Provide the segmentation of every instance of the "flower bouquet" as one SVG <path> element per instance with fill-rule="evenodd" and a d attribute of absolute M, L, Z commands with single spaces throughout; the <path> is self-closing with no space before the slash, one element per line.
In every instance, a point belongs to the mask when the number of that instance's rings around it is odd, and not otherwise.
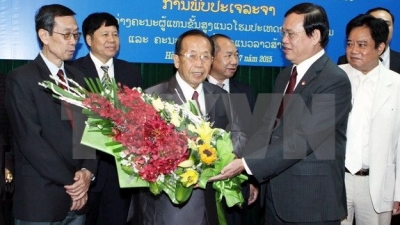
<path fill-rule="evenodd" d="M 212 124 L 200 115 L 196 103 L 192 101 L 179 105 L 164 101 L 157 96 L 144 93 L 139 87 L 131 89 L 117 86 L 114 79 L 108 88 L 104 88 L 98 78 L 95 80 L 84 78 L 90 92 L 72 80 L 68 80 L 70 87 L 68 91 L 57 86 L 54 81 L 44 81 L 38 84 L 52 91 L 54 97 L 83 108 L 83 113 L 88 115 L 84 134 L 80 143 L 115 156 L 119 179 L 120 187 L 149 187 L 150 191 L 156 195 L 164 191 L 173 203 L 178 204 L 188 201 L 194 187 L 205 188 L 209 178 L 218 174 L 224 166 L 234 159 L 233 148 L 229 133 L 222 129 L 212 128 Z M 242 174 L 231 179 L 213 182 L 213 187 L 216 191 L 217 203 L 224 198 L 229 207 L 237 204 L 241 205 L 244 200 L 241 191 L 240 184 L 248 178 Z"/>

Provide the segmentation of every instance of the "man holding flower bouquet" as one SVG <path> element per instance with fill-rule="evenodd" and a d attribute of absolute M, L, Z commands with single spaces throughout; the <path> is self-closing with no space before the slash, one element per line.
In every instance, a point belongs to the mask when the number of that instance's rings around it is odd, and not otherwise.
<path fill-rule="evenodd" d="M 177 104 L 182 104 L 189 100 L 194 100 L 200 110 L 200 114 L 208 118 L 213 124 L 213 128 L 221 128 L 231 131 L 234 149 L 235 152 L 240 154 L 247 139 L 246 136 L 237 120 L 233 121 L 233 114 L 227 92 L 220 88 L 214 85 L 204 81 L 209 73 L 211 64 L 213 59 L 214 47 L 213 41 L 203 32 L 199 30 L 189 30 L 178 37 L 175 47 L 174 65 L 177 70 L 176 74 L 170 80 L 154 86 L 146 90 L 148 94 L 157 93 L 162 100 L 171 101 Z M 155 224 L 159 225 L 176 224 L 205 225 L 210 225 L 219 224 L 217 213 L 216 204 L 215 193 L 210 184 L 208 184 L 205 190 L 199 189 L 195 189 L 187 202 L 179 205 L 173 204 L 165 193 L 155 196 L 147 191 L 142 193 L 135 209 L 139 219 L 135 224 Z"/>

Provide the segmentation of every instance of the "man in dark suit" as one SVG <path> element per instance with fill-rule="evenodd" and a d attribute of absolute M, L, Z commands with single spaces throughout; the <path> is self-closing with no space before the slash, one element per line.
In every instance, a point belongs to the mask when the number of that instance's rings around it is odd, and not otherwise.
<path fill-rule="evenodd" d="M 367 11 L 366 14 L 370 14 L 376 18 L 380 18 L 384 20 L 387 24 L 389 28 L 389 33 L 387 41 L 385 50 L 380 57 L 384 66 L 389 69 L 394 71 L 398 73 L 400 73 L 400 52 L 395 51 L 391 49 L 390 48 L 390 43 L 392 39 L 393 34 L 394 20 L 394 16 L 388 9 L 380 7 L 376 7 L 378 8 L 374 8 Z M 343 64 L 347 64 L 348 62 L 346 55 L 344 55 L 339 57 L 338 61 L 338 65 Z"/>
<path fill-rule="evenodd" d="M 106 75 L 104 70 L 105 66 L 108 77 L 115 78 L 116 82 L 129 87 L 138 87 L 142 86 L 142 79 L 139 68 L 128 62 L 115 58 L 120 46 L 119 33 L 119 25 L 117 19 L 109 13 L 101 12 L 103 13 L 94 13 L 90 15 L 83 21 L 82 28 L 86 43 L 90 49 L 90 53 L 84 57 L 78 59 L 71 64 L 84 73 L 87 77 L 103 79 Z M 121 225 L 126 224 L 132 192 L 132 189 L 120 189 L 115 161 L 115 157 L 97 150 L 99 161 L 98 170 L 96 174 L 96 180 L 89 189 L 89 202 L 90 210 L 87 216 L 86 225 L 104 224 L 108 225 L 112 224 Z"/>
<path fill-rule="evenodd" d="M 255 102 L 253 91 L 251 87 L 232 78 L 237 70 L 239 59 L 239 53 L 234 43 L 228 36 L 221 34 L 215 34 L 209 37 L 213 40 L 215 48 L 214 58 L 207 81 L 218 86 L 219 86 L 228 92 L 235 108 L 236 112 L 238 112 L 241 120 L 248 120 L 251 116 L 251 111 L 253 111 Z M 226 207 L 225 208 L 227 222 L 229 225 L 240 224 L 247 225 L 247 215 L 248 205 L 252 204 L 257 199 L 258 191 L 257 182 L 251 184 L 247 181 L 242 184 L 242 193 L 246 199 L 246 203 L 242 205 L 242 207 L 235 206 L 230 208 Z M 249 108 L 244 107 L 249 104 Z M 246 124 L 250 126 L 250 123 L 244 123 Z M 241 157 L 241 154 L 236 156 Z"/>
<path fill-rule="evenodd" d="M 213 40 L 215 47 L 214 59 L 211 67 L 210 74 L 207 80 L 211 83 L 217 85 L 221 87 L 229 93 L 235 93 L 237 94 L 242 93 L 246 94 L 247 100 L 251 110 L 251 112 L 254 108 L 255 100 L 254 96 L 254 92 L 250 86 L 235 80 L 233 78 L 237 69 L 239 61 L 239 53 L 235 45 L 231 39 L 227 36 L 222 34 L 215 34 L 209 37 Z"/>
<path fill-rule="evenodd" d="M 177 69 L 177 73 L 170 80 L 154 86 L 146 90 L 147 93 L 158 93 L 161 98 L 165 100 L 170 100 L 180 105 L 188 99 L 192 99 L 193 94 L 197 92 L 199 105 L 202 115 L 209 117 L 209 121 L 214 122 L 213 127 L 226 129 L 231 131 L 235 151 L 240 151 L 246 140 L 246 136 L 241 130 L 240 124 L 231 120 L 231 110 L 228 96 L 226 91 L 214 85 L 204 81 L 209 73 L 214 47 L 212 40 L 203 32 L 199 30 L 189 30 L 178 37 L 175 47 L 174 65 Z M 138 212 L 142 218 L 136 224 L 155 224 L 160 225 L 179 224 L 202 225 L 211 225 L 218 224 L 216 213 L 215 193 L 209 183 L 206 190 L 199 189 L 195 189 L 187 203 L 180 205 L 174 205 L 164 193 L 155 196 L 148 192 L 142 193 L 140 197 Z"/>
<path fill-rule="evenodd" d="M 93 159 L 86 159 L 79 156 L 90 158 L 90 152 L 82 153 L 87 149 L 74 141 L 80 141 L 79 136 L 75 136 L 79 126 L 76 122 L 75 109 L 71 106 L 66 107 L 49 92 L 40 87 L 38 83 L 49 79 L 49 75 L 54 75 L 56 83 L 64 88 L 69 89 L 68 78 L 72 78 L 79 83 L 83 83 L 83 74 L 76 69 L 64 64 L 64 60 L 70 60 L 73 56 L 78 39 L 80 35 L 73 11 L 65 6 L 55 4 L 42 6 L 35 15 L 36 33 L 42 47 L 41 52 L 33 61 L 14 70 L 7 76 L 5 101 L 8 116 L 12 125 L 13 136 L 16 142 L 15 148 L 15 172 L 14 213 L 16 224 L 49 224 L 53 223 L 82 225 L 85 221 L 85 205 L 88 198 L 87 193 L 93 174 L 98 167 L 93 153 Z M 77 116 L 81 112 L 77 110 Z"/>
<path fill-rule="evenodd" d="M 12 182 L 14 172 L 12 144 L 12 140 L 11 129 L 8 118 L 6 114 L 5 104 L 4 100 L 5 90 L 5 75 L 0 74 L 0 224 L 4 224 L 7 225 L 11 224 L 11 197 L 12 192 L 10 183 Z M 10 188 L 7 190 L 6 185 Z"/>
<path fill-rule="evenodd" d="M 274 92 L 262 123 L 262 127 L 251 137 L 244 150 L 245 156 L 241 159 L 235 159 L 222 170 L 220 175 L 210 179 L 211 181 L 229 178 L 245 170 L 265 185 L 265 201 L 266 207 L 265 224 L 339 224 L 346 215 L 346 198 L 344 182 L 345 169 L 344 164 L 347 119 L 351 106 L 351 86 L 346 74 L 328 58 L 324 50 L 328 42 L 329 24 L 325 10 L 320 6 L 310 3 L 302 3 L 293 7 L 286 12 L 282 30 L 282 42 L 284 55 L 292 64 L 284 69 L 277 77 Z"/>

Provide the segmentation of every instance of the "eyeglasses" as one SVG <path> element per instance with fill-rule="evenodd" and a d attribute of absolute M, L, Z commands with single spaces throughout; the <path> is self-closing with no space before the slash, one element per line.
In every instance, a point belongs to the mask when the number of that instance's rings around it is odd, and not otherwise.
<path fill-rule="evenodd" d="M 294 31 L 287 31 L 283 29 L 281 29 L 280 33 L 283 39 L 286 35 L 287 35 L 289 39 L 293 39 L 298 33 L 306 32 L 304 31 L 305 30 L 296 32 Z"/>
<path fill-rule="evenodd" d="M 210 63 L 212 61 L 213 57 L 212 58 L 211 54 L 202 54 L 200 55 L 192 53 L 185 53 L 183 54 L 177 53 L 177 55 L 183 56 L 188 59 L 188 60 L 192 62 L 199 59 L 199 57 L 201 61 L 206 63 Z"/>
<path fill-rule="evenodd" d="M 73 36 L 75 40 L 78 40 L 81 35 L 81 33 L 80 32 L 74 33 L 61 33 L 53 31 L 53 33 L 59 34 L 64 36 L 62 37 L 66 40 L 70 40 L 71 36 Z"/>

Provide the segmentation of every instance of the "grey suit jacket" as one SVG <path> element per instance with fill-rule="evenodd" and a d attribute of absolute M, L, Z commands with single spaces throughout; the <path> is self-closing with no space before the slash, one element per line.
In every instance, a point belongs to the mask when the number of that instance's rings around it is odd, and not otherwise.
<path fill-rule="evenodd" d="M 285 111 L 280 121 L 274 126 L 283 93 L 288 82 L 292 66 L 285 68 L 278 76 L 273 96 L 264 118 L 263 125 L 250 139 L 245 149 L 245 161 L 255 177 L 261 182 L 269 182 L 271 193 L 273 197 L 273 204 L 279 217 L 284 221 L 293 222 L 312 222 L 334 220 L 339 220 L 346 216 L 346 198 L 344 182 L 345 169 L 344 164 L 346 137 L 346 131 L 348 115 L 351 108 L 351 86 L 346 74 L 324 54 L 307 71 L 290 98 L 285 104 Z"/>
<path fill-rule="evenodd" d="M 141 218 L 139 224 L 155 224 L 160 225 L 179 224 L 202 225 L 212 225 L 216 224 L 215 220 L 211 220 L 208 216 L 210 211 L 217 211 L 214 209 L 206 208 L 205 201 L 209 200 L 215 204 L 214 191 L 208 196 L 209 191 L 205 191 L 201 189 L 195 189 L 190 198 L 184 205 L 173 205 L 165 194 L 154 196 L 148 193 L 143 193 L 139 200 L 141 209 L 140 208 Z M 246 138 L 245 134 L 240 129 L 240 125 L 231 110 L 229 97 L 226 91 L 210 83 L 204 82 L 203 87 L 205 95 L 206 111 L 210 121 L 214 122 L 213 127 L 223 128 L 232 132 L 232 138 L 234 142 L 234 148 L 239 148 L 244 145 Z M 146 90 L 147 93 L 158 93 L 161 98 L 165 100 L 171 100 L 178 104 L 182 102 L 179 97 L 186 101 L 174 75 L 169 81 L 151 87 Z M 206 210 L 208 211 L 206 215 Z"/>

